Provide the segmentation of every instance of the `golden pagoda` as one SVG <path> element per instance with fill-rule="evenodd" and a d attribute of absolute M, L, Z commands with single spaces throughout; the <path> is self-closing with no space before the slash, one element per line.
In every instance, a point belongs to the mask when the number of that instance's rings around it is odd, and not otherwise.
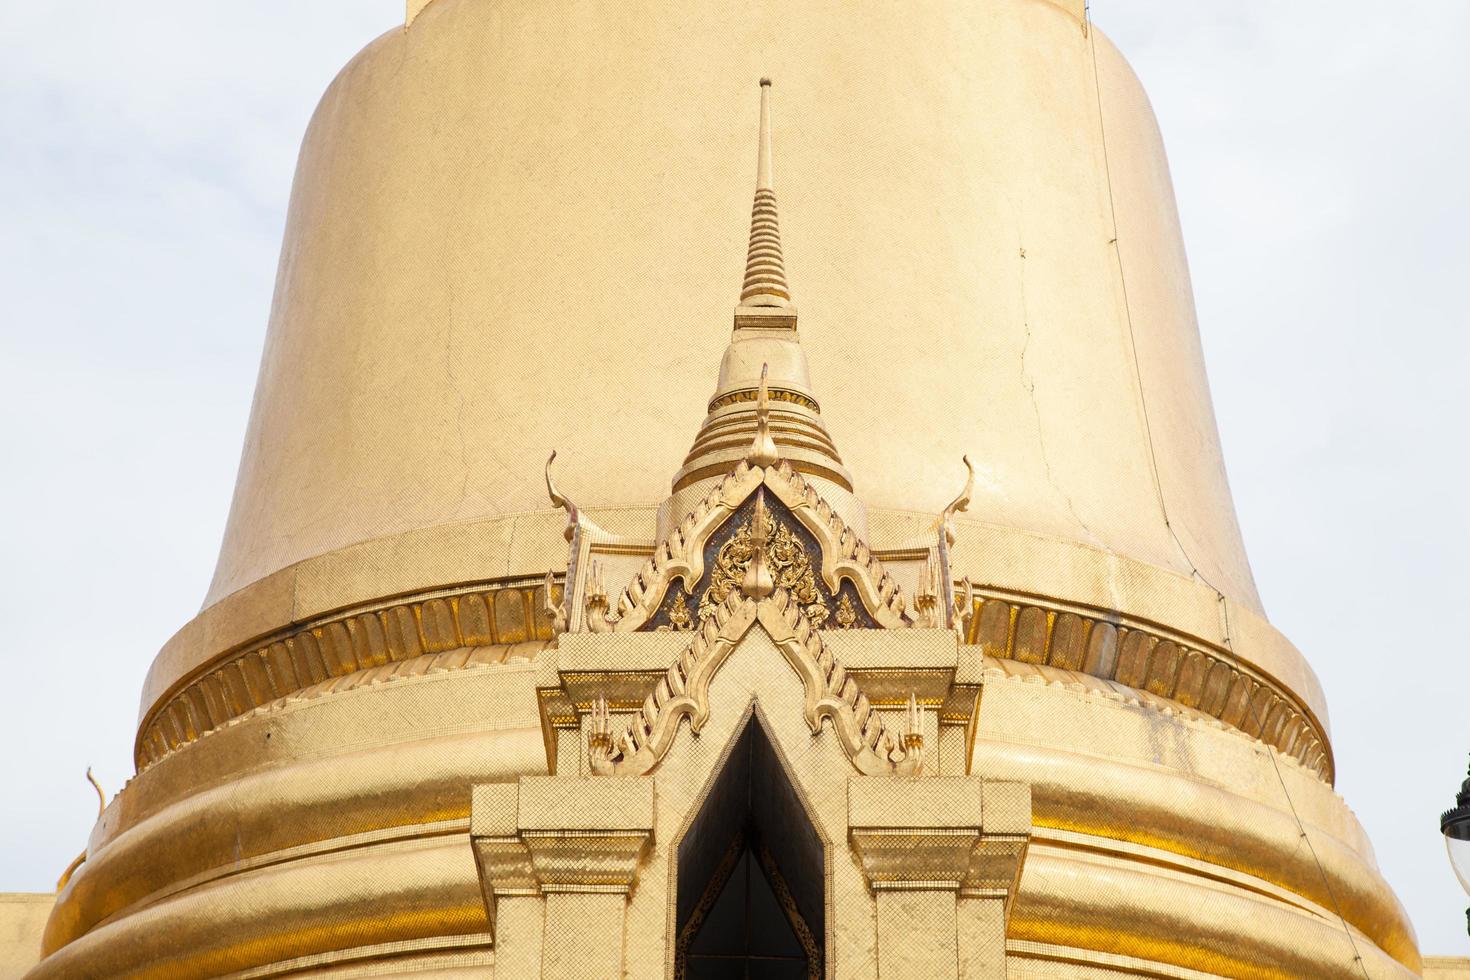
<path fill-rule="evenodd" d="M 726 0 L 630 4 L 409 0 L 407 24 L 372 42 L 331 84 L 308 129 L 296 174 L 267 342 L 228 528 L 204 609 L 158 653 L 142 690 L 134 776 L 107 805 L 56 895 L 0 915 L 36 944 L 30 977 L 963 978 L 1411 978 L 1425 972 L 1412 929 L 1334 781 L 1326 703 L 1309 663 L 1264 617 L 1225 482 L 1164 150 L 1143 88 L 1077 0 L 800 5 Z M 751 145 L 758 145 L 754 208 L 744 237 Z M 773 137 L 770 74 L 780 81 L 779 155 Z"/>

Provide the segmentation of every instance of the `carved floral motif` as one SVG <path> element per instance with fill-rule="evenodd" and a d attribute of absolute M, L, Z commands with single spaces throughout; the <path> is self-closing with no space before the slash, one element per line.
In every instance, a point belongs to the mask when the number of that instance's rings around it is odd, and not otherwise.
<path fill-rule="evenodd" d="M 764 557 L 776 588 L 787 590 L 815 627 L 820 628 L 832 614 L 829 604 L 833 599 L 814 573 L 811 560 L 801 541 L 786 524 L 767 511 L 738 526 L 736 531 L 720 548 L 712 570 L 711 583 L 699 603 L 699 616 L 702 622 L 733 592 L 739 592 L 754 554 L 752 539 L 754 520 L 762 520 L 765 532 Z"/>
<path fill-rule="evenodd" d="M 836 608 L 835 618 L 838 628 L 845 629 L 852 629 L 857 621 L 857 612 L 849 596 L 842 595 Z"/>
<path fill-rule="evenodd" d="M 670 627 L 673 631 L 688 631 L 693 628 L 692 621 L 693 617 L 687 603 L 685 591 L 682 587 L 676 587 L 675 593 L 669 609 L 668 616 Z"/>

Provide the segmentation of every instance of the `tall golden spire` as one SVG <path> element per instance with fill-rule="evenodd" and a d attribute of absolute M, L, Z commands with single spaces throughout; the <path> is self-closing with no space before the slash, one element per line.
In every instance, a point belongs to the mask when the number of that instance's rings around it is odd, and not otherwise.
<path fill-rule="evenodd" d="M 734 311 L 734 327 L 705 420 L 672 486 L 675 493 L 722 475 L 749 453 L 753 437 L 763 430 L 773 453 L 807 476 L 823 480 L 838 490 L 851 494 L 851 479 L 824 425 L 797 330 L 797 310 L 791 302 L 784 269 L 772 176 L 772 146 L 770 116 L 770 79 L 760 79 L 760 117 L 757 174 L 747 261 L 739 302 Z"/>
<path fill-rule="evenodd" d="M 741 305 L 758 306 L 787 306 L 790 298 L 781 251 L 776 199 L 772 182 L 772 156 L 769 99 L 771 83 L 769 77 L 760 80 L 760 129 L 756 191 L 754 199 L 746 270 L 740 300 Z"/>

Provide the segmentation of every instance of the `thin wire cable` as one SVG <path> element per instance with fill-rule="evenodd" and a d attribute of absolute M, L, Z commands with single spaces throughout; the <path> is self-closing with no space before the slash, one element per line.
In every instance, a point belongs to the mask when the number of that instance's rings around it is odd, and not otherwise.
<path fill-rule="evenodd" d="M 1334 889 L 1295 805 L 1280 768 L 1276 750 L 1271 745 L 1261 742 L 1272 764 L 1293 818 L 1298 827 L 1301 838 L 1306 844 L 1332 905 L 1333 912 L 1337 916 L 1354 955 L 1354 960 L 1366 980 L 1371 980 L 1351 929 L 1343 914 Z M 1253 709 L 1252 715 L 1258 723 L 1265 723 Z"/>
<path fill-rule="evenodd" d="M 1140 363 L 1138 358 L 1124 263 L 1119 238 L 1095 40 L 1090 21 L 1090 2 L 1084 7 L 1084 30 L 1091 57 L 1106 188 L 1112 228 L 1112 244 L 1117 265 L 1130 344 L 1154 483 L 1161 513 L 1176 547 L 1199 579 L 1217 593 L 1221 605 L 1227 648 L 1230 643 L 1228 609 L 1224 594 L 1203 575 L 1183 544 L 1170 521 L 1158 469 Z M 1264 740 L 1265 719 L 1260 716 L 1253 697 L 1247 706 L 1262 735 L 1259 740 L 1271 762 L 1301 839 L 1305 842 L 1339 923 L 1354 955 L 1354 962 L 1366 980 L 1370 980 L 1365 964 L 1325 869 L 1297 809 L 1280 767 L 1275 748 Z"/>
<path fill-rule="evenodd" d="M 1086 35 L 1092 62 L 1100 138 L 1104 167 L 1105 187 L 1108 197 L 1113 251 L 1118 270 L 1119 283 L 1121 288 L 1131 356 L 1133 362 L 1151 471 L 1157 499 L 1164 522 L 1176 547 L 1196 577 L 1222 595 L 1204 576 L 1172 526 L 1161 482 L 1140 361 L 1138 357 L 1134 326 L 1119 235 L 1103 109 L 1095 42 L 1089 21 L 1086 25 Z"/>

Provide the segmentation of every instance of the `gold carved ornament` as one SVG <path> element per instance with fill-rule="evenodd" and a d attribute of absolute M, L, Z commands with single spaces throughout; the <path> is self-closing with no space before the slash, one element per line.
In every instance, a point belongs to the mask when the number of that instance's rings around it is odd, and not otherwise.
<path fill-rule="evenodd" d="M 662 610 L 669 630 L 690 630 L 739 585 L 754 555 L 754 519 L 746 519 L 711 559 L 709 584 L 698 598 L 689 589 L 706 580 L 703 548 L 752 495 L 768 494 L 786 508 L 780 516 L 770 512 L 763 522 L 767 541 L 761 551 L 766 572 L 772 576 L 772 585 L 790 591 L 822 628 L 907 627 L 933 625 L 925 617 L 909 614 L 902 590 L 865 543 L 784 459 L 764 469 L 742 460 L 655 549 L 638 573 L 615 596 L 608 591 L 597 562 L 590 562 L 578 597 L 584 613 L 581 628 L 594 632 L 628 632 L 646 629 Z M 803 529 L 812 541 L 803 542 Z M 846 583 L 837 589 L 828 583 Z"/>
<path fill-rule="evenodd" d="M 716 557 L 709 586 L 700 600 L 698 614 L 702 622 L 733 592 L 741 589 L 757 547 L 753 538 L 760 537 L 763 541 L 763 557 L 774 587 L 786 590 L 815 628 L 822 628 L 833 615 L 832 596 L 818 580 L 805 547 L 795 533 L 783 522 L 779 521 L 758 502 L 757 512 L 750 521 L 743 523 L 721 547 Z M 857 620 L 850 599 L 843 596 L 850 614 L 849 625 Z M 675 611 L 683 601 L 682 591 L 675 599 Z M 754 533 L 756 524 L 761 524 L 761 534 Z M 674 610 L 668 616 L 674 622 Z"/>
<path fill-rule="evenodd" d="M 835 609 L 800 538 L 766 509 L 768 489 L 815 536 L 822 559 L 822 579 L 851 581 L 880 626 L 903 627 L 918 624 L 904 616 L 904 600 L 896 583 L 857 535 L 779 455 L 769 429 L 765 367 L 758 395 L 757 431 L 750 452 L 656 551 L 618 599 L 617 618 L 609 618 L 606 590 L 594 565 L 586 592 L 589 627 L 595 632 L 639 626 L 652 618 L 677 575 L 686 582 L 700 581 L 701 547 L 753 492 L 755 497 L 752 519 L 741 524 L 717 552 L 709 586 L 692 621 L 683 587 L 673 594 L 668 616 L 671 628 L 692 627 L 694 638 L 651 690 L 625 731 L 615 737 L 608 705 L 602 697 L 593 704 L 588 742 L 590 768 L 598 775 L 644 775 L 654 769 L 672 745 L 683 717 L 689 717 L 692 732 L 698 733 L 709 717 L 709 682 L 747 631 L 759 621 L 804 683 L 804 716 L 815 734 L 829 718 L 849 760 L 865 775 L 910 775 L 921 770 L 923 713 L 911 697 L 904 733 L 896 735 L 823 642 L 820 627 L 830 619 L 849 627 L 858 621 L 857 607 L 844 595 Z"/>
<path fill-rule="evenodd" d="M 607 701 L 599 698 L 593 706 L 588 744 L 590 768 L 597 775 L 641 776 L 653 770 L 671 748 L 683 718 L 689 717 L 691 731 L 698 734 L 710 715 L 709 688 L 711 680 L 747 631 L 758 621 L 800 677 L 805 690 L 804 716 L 813 733 L 820 732 L 824 719 L 830 719 L 838 739 L 853 765 L 864 775 L 914 775 L 920 771 L 923 755 L 923 711 L 911 697 L 902 734 L 894 732 L 829 649 L 791 594 L 781 587 L 762 599 L 748 594 L 749 572 L 745 588 L 729 594 L 696 631 L 690 643 L 650 691 L 624 731 L 615 734 Z"/>
<path fill-rule="evenodd" d="M 757 398 L 757 430 L 749 452 L 656 547 L 641 569 L 615 597 L 607 591 L 596 562 L 568 580 L 582 583 L 558 621 L 581 619 L 576 627 L 599 633 L 644 630 L 663 608 L 670 630 L 690 629 L 697 621 L 683 617 L 693 596 L 686 591 L 705 579 L 704 546 L 752 495 L 770 494 L 816 543 L 816 553 L 809 553 L 796 529 L 771 516 L 758 528 L 749 521 L 719 551 L 711 577 L 714 588 L 699 600 L 697 615 L 701 621 L 736 587 L 757 551 L 752 540 L 759 530 L 768 542 L 760 551 L 772 584 L 793 594 L 820 628 L 831 620 L 846 628 L 871 624 L 884 629 L 933 625 L 935 617 L 906 616 L 904 595 L 864 541 L 781 455 L 770 431 L 766 372 L 764 368 Z M 548 496 L 568 514 L 567 533 L 574 546 L 568 570 L 577 566 L 580 534 L 593 531 L 600 540 L 610 540 L 550 481 L 548 460 Z M 846 581 L 858 600 L 844 599 L 845 588 L 833 593 L 826 586 Z"/>

